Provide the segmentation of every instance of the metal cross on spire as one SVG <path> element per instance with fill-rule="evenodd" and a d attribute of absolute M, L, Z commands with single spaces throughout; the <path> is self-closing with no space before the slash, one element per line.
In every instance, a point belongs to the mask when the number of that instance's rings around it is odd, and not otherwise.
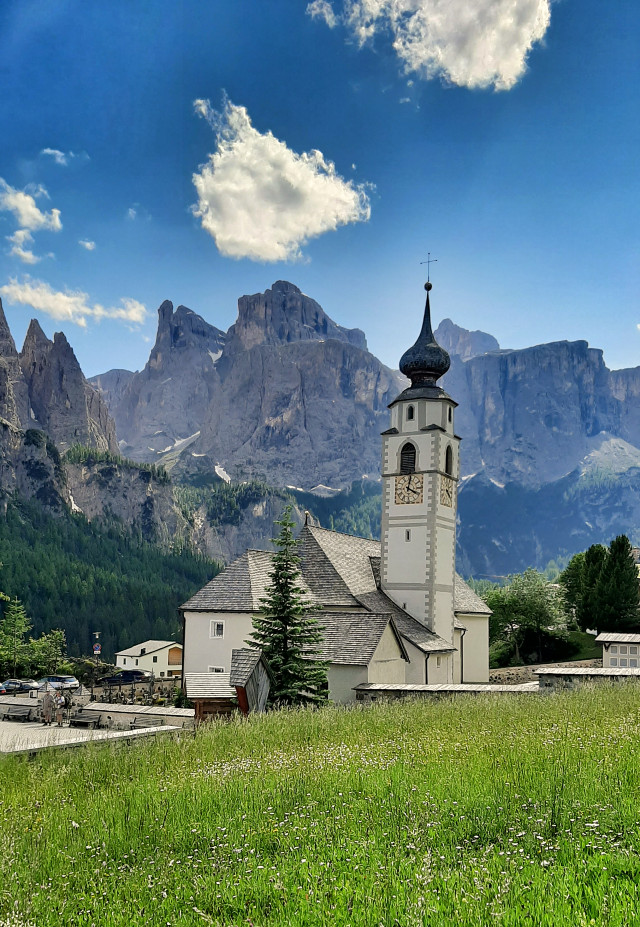
<path fill-rule="evenodd" d="M 428 252 L 428 259 L 425 261 L 419 263 L 424 264 L 426 264 L 428 269 L 428 278 L 427 282 L 430 282 L 430 264 L 433 263 L 437 262 L 438 259 L 431 259 L 430 256 L 430 252 Z"/>

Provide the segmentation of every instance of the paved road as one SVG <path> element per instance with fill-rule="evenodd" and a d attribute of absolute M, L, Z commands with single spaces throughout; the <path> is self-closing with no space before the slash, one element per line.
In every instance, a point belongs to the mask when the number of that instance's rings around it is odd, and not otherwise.
<path fill-rule="evenodd" d="M 90 741 L 100 741 L 124 739 L 158 733 L 158 727 L 133 731 L 100 731 L 66 727 L 46 726 L 40 723 L 9 721 L 0 721 L 0 754 L 38 750 L 50 747 L 81 745 Z M 178 729 L 164 725 L 160 730 L 164 732 Z"/>

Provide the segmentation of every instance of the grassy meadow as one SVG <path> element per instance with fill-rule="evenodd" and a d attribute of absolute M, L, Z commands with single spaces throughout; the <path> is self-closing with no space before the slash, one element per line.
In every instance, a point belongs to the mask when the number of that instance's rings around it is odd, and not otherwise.
<path fill-rule="evenodd" d="M 216 724 L 180 737 L 41 754 L 35 759 L 0 757 L 0 927 L 155 925 L 305 925 L 386 925 L 549 925 L 630 925 L 640 921 L 640 688 L 621 686 L 548 696 L 487 697 L 381 704 L 364 709 L 276 713 L 243 721 Z"/>

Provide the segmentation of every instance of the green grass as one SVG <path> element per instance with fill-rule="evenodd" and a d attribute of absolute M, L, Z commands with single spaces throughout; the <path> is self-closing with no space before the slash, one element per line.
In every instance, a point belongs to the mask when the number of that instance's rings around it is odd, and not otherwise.
<path fill-rule="evenodd" d="M 282 925 L 287 927 L 399 925 L 536 925 L 633 925 L 640 902 L 640 854 L 638 790 L 640 783 L 640 689 L 620 686 L 565 694 L 383 704 L 366 709 L 278 713 L 203 729 L 194 736 L 45 754 L 32 761 L 6 756 L 0 763 L 0 926 L 57 925 Z"/>

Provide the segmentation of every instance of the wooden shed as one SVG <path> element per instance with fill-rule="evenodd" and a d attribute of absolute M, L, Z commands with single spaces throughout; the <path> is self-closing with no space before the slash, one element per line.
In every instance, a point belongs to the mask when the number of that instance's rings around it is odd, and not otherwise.
<path fill-rule="evenodd" d="M 217 716 L 229 715 L 238 709 L 244 714 L 264 711 L 272 679 L 272 674 L 260 649 L 233 649 L 230 673 L 187 673 L 184 678 L 187 698 L 194 702 L 196 724 Z"/>

